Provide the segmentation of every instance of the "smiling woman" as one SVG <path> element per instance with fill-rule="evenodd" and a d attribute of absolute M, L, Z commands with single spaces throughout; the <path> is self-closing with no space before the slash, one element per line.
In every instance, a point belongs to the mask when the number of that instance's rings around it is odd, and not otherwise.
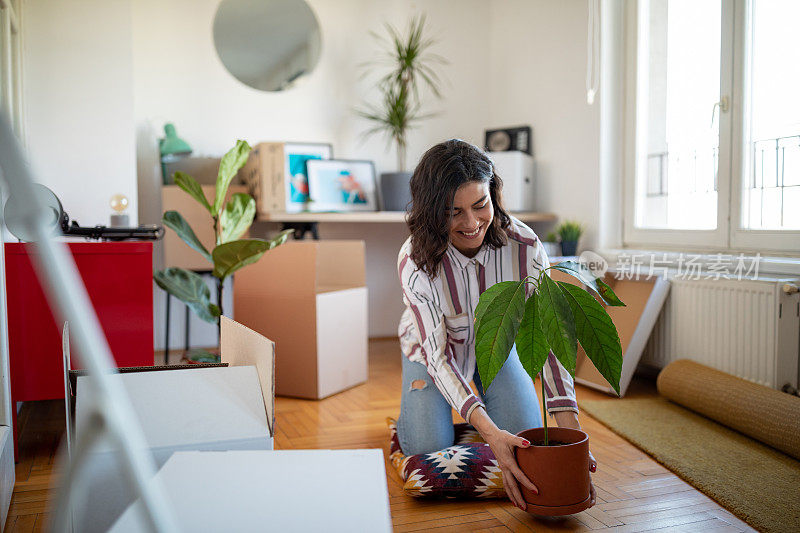
<path fill-rule="evenodd" d="M 474 320 L 480 294 L 497 283 L 536 276 L 550 265 L 536 233 L 505 211 L 502 200 L 502 181 L 488 157 L 473 145 L 456 139 L 437 144 L 424 154 L 411 179 L 412 209 L 407 218 L 411 236 L 403 245 L 397 262 L 406 308 L 399 325 L 403 375 L 401 413 L 396 425 L 399 443 L 405 455 L 431 453 L 453 445 L 454 435 L 451 407 L 473 426 L 489 445 L 502 472 L 504 488 L 517 507 L 527 508 L 518 485 L 538 490 L 521 471 L 514 457 L 514 448 L 531 446 L 529 442 L 515 434 L 523 430 L 542 426 L 536 394 L 514 348 L 497 374 L 491 389 L 486 390 L 476 369 Z M 544 367 L 546 406 L 561 427 L 579 428 L 572 377 L 551 353 Z M 474 394 L 469 382 L 473 381 L 478 394 Z"/>

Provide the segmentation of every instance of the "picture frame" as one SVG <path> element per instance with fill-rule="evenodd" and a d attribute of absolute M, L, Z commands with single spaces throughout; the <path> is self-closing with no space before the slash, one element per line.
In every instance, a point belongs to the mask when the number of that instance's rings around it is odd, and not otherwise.
<path fill-rule="evenodd" d="M 308 161 L 323 160 L 329 160 L 333 158 L 333 149 L 330 143 L 309 143 L 283 142 L 284 164 L 285 198 L 286 212 L 300 212 L 308 210 L 310 206 L 310 185 L 307 165 Z"/>
<path fill-rule="evenodd" d="M 374 211 L 378 209 L 376 175 L 374 163 L 368 160 L 360 160 L 314 159 L 307 162 L 309 185 L 311 196 L 310 210 L 315 212 L 334 211 L 345 212 Z"/>

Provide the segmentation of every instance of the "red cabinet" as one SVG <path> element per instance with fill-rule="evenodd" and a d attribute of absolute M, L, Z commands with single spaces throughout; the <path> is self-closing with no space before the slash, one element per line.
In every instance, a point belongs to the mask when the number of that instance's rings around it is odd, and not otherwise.
<path fill-rule="evenodd" d="M 86 243 L 68 244 L 118 366 L 150 366 L 154 362 L 153 338 L 152 242 Z M 19 243 L 6 243 L 5 247 L 11 386 L 12 398 L 15 402 L 64 398 L 61 338 L 62 324 L 56 324 L 28 255 L 36 252 Z M 74 368 L 80 367 L 80 354 L 73 347 L 72 362 Z"/>

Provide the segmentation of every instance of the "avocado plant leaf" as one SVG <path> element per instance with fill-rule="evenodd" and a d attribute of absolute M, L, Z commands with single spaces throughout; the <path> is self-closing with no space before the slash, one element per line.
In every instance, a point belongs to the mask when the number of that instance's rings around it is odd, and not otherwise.
<path fill-rule="evenodd" d="M 256 206 L 255 200 L 248 194 L 244 193 L 235 193 L 227 203 L 220 216 L 221 230 L 221 244 L 236 240 L 244 234 L 250 226 L 255 216 Z"/>
<path fill-rule="evenodd" d="M 606 304 L 610 306 L 626 306 L 617 296 L 613 291 L 603 280 L 597 279 L 598 290 L 599 294 Z"/>
<path fill-rule="evenodd" d="M 175 231 L 178 235 L 188 246 L 197 251 L 206 259 L 213 263 L 212 256 L 198 238 L 191 227 L 181 214 L 176 211 L 171 210 L 165 212 L 162 218 L 164 225 Z"/>
<path fill-rule="evenodd" d="M 489 305 L 502 293 L 504 289 L 511 285 L 515 285 L 518 283 L 514 281 L 507 281 L 505 282 L 500 282 L 488 288 L 480 295 L 479 300 L 476 306 L 474 318 L 475 324 L 475 330 L 477 331 L 480 322 L 484 315 Z"/>
<path fill-rule="evenodd" d="M 237 270 L 255 262 L 267 251 L 276 247 L 286 241 L 293 230 L 286 230 L 272 240 L 250 239 L 237 240 L 219 245 L 212 252 L 214 266 L 213 275 L 223 280 Z"/>
<path fill-rule="evenodd" d="M 549 345 L 557 358 L 570 374 L 574 375 L 577 353 L 577 340 L 575 330 L 575 323 L 570 306 L 559 287 L 549 276 L 545 275 L 537 290 L 539 294 L 537 305 L 541 319 L 542 330 Z"/>
<path fill-rule="evenodd" d="M 616 306 L 624 306 L 625 304 L 621 302 L 608 285 L 601 278 L 596 278 L 586 266 L 578 262 L 572 261 L 563 261 L 551 266 L 551 268 L 563 272 L 576 278 L 584 284 L 589 287 L 603 299 L 607 305 Z"/>
<path fill-rule="evenodd" d="M 216 323 L 221 311 L 218 306 L 210 302 L 210 291 L 202 277 L 191 271 L 176 267 L 171 267 L 161 271 L 155 271 L 153 275 L 154 280 L 158 286 L 187 304 L 202 320 L 212 323 Z"/>
<path fill-rule="evenodd" d="M 620 391 L 619 384 L 622 366 L 622 350 L 620 341 L 616 328 L 607 312 L 603 307 L 591 294 L 579 287 L 568 283 L 560 282 L 558 284 L 572 311 L 575 322 L 576 335 L 587 355 L 597 369 L 619 395 Z"/>
<path fill-rule="evenodd" d="M 537 303 L 538 294 L 534 292 L 528 299 L 525 305 L 525 312 L 515 341 L 518 355 L 523 367 L 530 377 L 535 380 L 536 375 L 540 373 L 547 359 L 550 349 L 542 331 Z"/>
<path fill-rule="evenodd" d="M 239 169 L 247 162 L 251 149 L 247 142 L 241 140 L 237 140 L 236 145 L 222 157 L 220 164 L 216 183 L 215 198 L 212 213 L 219 213 L 222 208 L 230 184 Z"/>
<path fill-rule="evenodd" d="M 214 213 L 199 183 L 191 176 L 181 171 L 174 172 L 174 180 L 176 185 L 186 192 L 207 209 L 212 216 Z"/>
<path fill-rule="evenodd" d="M 505 362 L 513 345 L 516 336 L 525 310 L 525 282 L 508 281 L 496 284 L 482 294 L 479 300 L 480 309 L 476 308 L 476 331 L 475 348 L 477 356 L 479 374 L 484 391 L 488 389 L 494 378 Z M 480 305 L 480 300 L 486 300 L 484 304 Z"/>

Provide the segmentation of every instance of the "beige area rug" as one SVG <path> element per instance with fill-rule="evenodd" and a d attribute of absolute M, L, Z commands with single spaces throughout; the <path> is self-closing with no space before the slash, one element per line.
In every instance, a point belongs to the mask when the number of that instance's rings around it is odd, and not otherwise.
<path fill-rule="evenodd" d="M 653 458 L 755 528 L 767 532 L 800 532 L 800 462 L 776 450 L 662 398 L 645 399 L 589 400 L 580 402 L 580 407 L 587 413 L 652 456 Z"/>

